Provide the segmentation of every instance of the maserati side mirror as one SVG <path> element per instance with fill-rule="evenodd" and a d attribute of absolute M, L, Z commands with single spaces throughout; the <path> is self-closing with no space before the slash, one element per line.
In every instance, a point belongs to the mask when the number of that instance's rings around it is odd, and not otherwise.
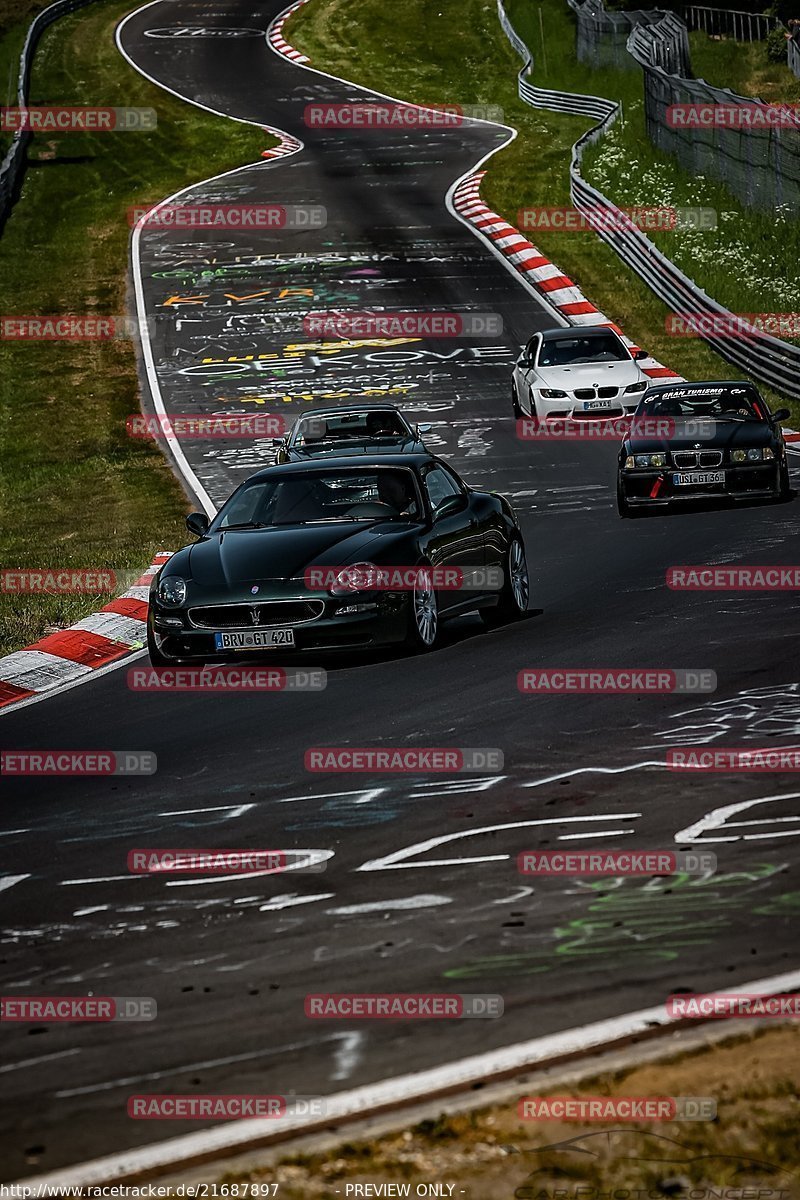
<path fill-rule="evenodd" d="M 199 537 L 204 536 L 208 529 L 210 523 L 208 517 L 205 513 L 197 512 L 193 512 L 186 517 L 186 526 L 189 531 Z"/>

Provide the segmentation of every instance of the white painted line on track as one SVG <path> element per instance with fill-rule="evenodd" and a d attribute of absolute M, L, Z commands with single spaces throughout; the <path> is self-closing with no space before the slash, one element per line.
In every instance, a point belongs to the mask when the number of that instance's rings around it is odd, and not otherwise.
<path fill-rule="evenodd" d="M 234 1153 L 285 1140 L 287 1135 L 316 1131 L 443 1094 L 460 1091 L 545 1064 L 597 1050 L 613 1043 L 687 1024 L 667 1015 L 665 1003 L 660 1005 L 464 1058 L 452 1063 L 325 1096 L 325 1117 L 289 1116 L 276 1123 L 281 1127 L 265 1133 L 265 1123 L 259 1119 L 231 1122 L 50 1173 L 16 1181 L 17 1185 L 39 1185 L 85 1186 L 146 1179 Z M 728 986 L 728 993 L 733 990 L 761 996 L 800 988 L 800 969 L 766 978 Z"/>

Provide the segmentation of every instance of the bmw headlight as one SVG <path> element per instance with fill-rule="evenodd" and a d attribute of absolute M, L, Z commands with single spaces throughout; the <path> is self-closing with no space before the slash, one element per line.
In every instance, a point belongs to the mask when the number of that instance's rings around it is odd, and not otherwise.
<path fill-rule="evenodd" d="M 731 458 L 734 463 L 755 462 L 766 460 L 770 460 L 774 458 L 773 451 L 769 448 L 762 449 L 758 448 L 745 449 L 736 449 L 731 452 Z"/>
<path fill-rule="evenodd" d="M 654 467 L 659 468 L 666 466 L 666 455 L 660 452 L 659 453 L 638 455 L 635 456 L 635 466 L 642 468 Z"/>
<path fill-rule="evenodd" d="M 368 562 L 359 562 L 346 567 L 339 571 L 329 589 L 331 595 L 351 595 L 355 592 L 372 590 L 377 585 L 378 569 L 376 565 Z"/>
<path fill-rule="evenodd" d="M 557 389 L 541 389 L 540 395 L 541 393 L 542 398 L 547 399 L 566 398 L 567 394 L 565 391 Z"/>
<path fill-rule="evenodd" d="M 646 381 L 640 381 L 624 387 L 625 393 L 636 393 L 644 391 L 646 389 L 647 385 Z"/>
<path fill-rule="evenodd" d="M 176 576 L 166 576 L 159 582 L 157 595 L 160 603 L 167 607 L 178 607 L 185 602 L 187 590 L 186 581 Z"/>

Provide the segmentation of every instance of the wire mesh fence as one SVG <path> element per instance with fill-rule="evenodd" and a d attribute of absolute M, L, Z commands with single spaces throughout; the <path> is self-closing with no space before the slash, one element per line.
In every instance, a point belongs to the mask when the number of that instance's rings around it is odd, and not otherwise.
<path fill-rule="evenodd" d="M 607 12 L 603 5 L 592 0 L 567 0 L 576 17 L 576 52 L 578 61 L 596 69 L 607 67 L 623 70 L 637 70 L 637 65 L 627 50 L 628 39 L 635 25 L 652 23 L 660 19 L 661 13 L 654 10 L 634 10 L 626 12 Z"/>
<path fill-rule="evenodd" d="M 643 69 L 645 114 L 648 137 L 658 149 L 675 157 L 688 172 L 721 181 L 744 205 L 766 209 L 800 206 L 800 120 L 793 108 L 772 105 L 713 86 L 676 68 L 686 58 L 685 66 L 689 66 L 686 25 L 669 12 L 656 25 L 634 27 L 628 43 L 629 51 Z"/>

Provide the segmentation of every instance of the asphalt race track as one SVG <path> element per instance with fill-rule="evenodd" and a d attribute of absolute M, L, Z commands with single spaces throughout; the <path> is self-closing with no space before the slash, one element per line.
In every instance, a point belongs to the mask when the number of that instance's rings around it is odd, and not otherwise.
<path fill-rule="evenodd" d="M 144 694 L 127 690 L 125 668 L 2 717 L 3 748 L 109 748 L 155 751 L 159 772 L 142 778 L 8 779 L 0 832 L 4 854 L 3 927 L 3 992 L 156 997 L 159 1017 L 153 1023 L 7 1027 L 0 1152 L 5 1180 L 182 1133 L 196 1123 L 129 1121 L 125 1102 L 131 1092 L 292 1092 L 321 1095 L 658 1003 L 675 990 L 707 991 L 787 971 L 796 964 L 792 924 L 800 790 L 791 775 L 677 775 L 662 766 L 668 748 L 683 745 L 791 745 L 800 727 L 793 593 L 673 593 L 664 584 L 668 566 L 691 563 L 793 563 L 800 531 L 798 502 L 620 521 L 614 504 L 614 444 L 531 444 L 517 440 L 509 402 L 510 367 L 522 342 L 554 319 L 444 203 L 452 183 L 509 136 L 496 125 L 392 133 L 313 130 L 302 122 L 306 103 L 364 98 L 365 92 L 280 59 L 262 37 L 173 36 L 177 29 L 201 26 L 263 31 L 283 5 L 159 0 L 128 18 L 120 37 L 125 52 L 144 73 L 190 99 L 235 118 L 278 127 L 305 143 L 296 156 L 259 163 L 192 189 L 189 200 L 323 206 L 324 227 L 254 232 L 145 229 L 140 246 L 142 281 L 159 390 L 167 412 L 279 414 L 288 421 L 315 402 L 384 399 L 434 426 L 427 440 L 473 484 L 513 496 L 525 529 L 533 592 L 528 620 L 488 635 L 473 616 L 449 627 L 441 648 L 428 656 L 314 661 L 329 672 L 326 691 L 289 694 Z M 301 326 L 309 308 L 377 306 L 502 314 L 503 336 L 316 348 Z M 720 861 L 715 877 L 606 881 L 522 878 L 514 862 L 520 849 L 598 846 L 713 849 Z M 160 879 L 128 875 L 126 854 L 136 847 L 287 847 L 333 851 L 324 873 L 232 878 Z M 449 1022 L 313 1021 L 303 1015 L 308 992 L 499 992 L 506 1006 L 501 1020 Z M 495 747 L 505 755 L 502 773 L 472 775 L 312 775 L 303 768 L 306 748 L 319 745 Z M 711 668 L 719 678 L 712 695 L 538 697 L 519 694 L 517 673 L 534 666 Z M 252 441 L 183 444 L 191 471 L 216 505 L 252 470 L 270 461 L 270 446 Z"/>

